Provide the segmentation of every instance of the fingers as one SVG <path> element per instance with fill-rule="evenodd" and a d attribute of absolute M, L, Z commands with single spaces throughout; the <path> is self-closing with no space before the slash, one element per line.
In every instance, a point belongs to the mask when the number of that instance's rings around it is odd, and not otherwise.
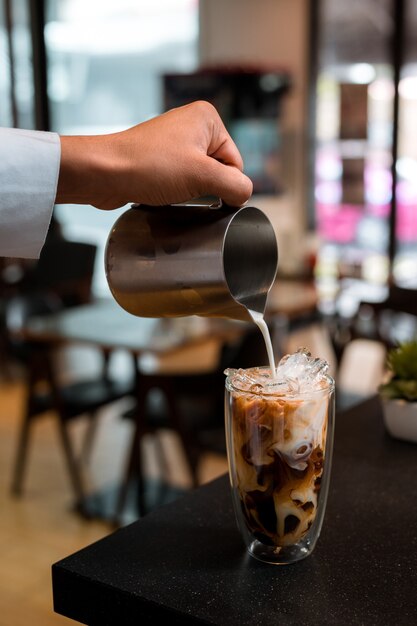
<path fill-rule="evenodd" d="M 204 118 L 209 132 L 208 139 L 205 149 L 206 155 L 202 161 L 200 171 L 200 181 L 204 189 L 203 195 L 214 195 L 220 197 L 224 202 L 233 206 L 241 206 L 250 198 L 253 188 L 252 182 L 243 172 L 243 161 L 239 151 L 223 123 L 215 107 L 207 102 L 199 101 L 191 105 L 201 116 L 200 121 Z"/>
<path fill-rule="evenodd" d="M 208 155 L 227 165 L 233 166 L 237 168 L 241 171 L 243 171 L 243 160 L 237 147 L 225 129 L 223 129 L 222 138 L 215 138 L 214 137 L 207 151 Z M 217 139 L 217 146 L 214 142 L 214 139 Z"/>
<path fill-rule="evenodd" d="M 234 166 L 243 172 L 243 161 L 239 151 L 236 145 L 228 132 L 215 108 L 210 104 L 208 110 L 211 114 L 211 120 L 212 124 L 210 141 L 207 150 L 207 154 L 227 165 Z"/>
<path fill-rule="evenodd" d="M 237 167 L 221 163 L 212 157 L 206 157 L 201 165 L 203 173 L 201 179 L 202 185 L 208 195 L 213 195 L 219 197 L 227 204 L 238 207 L 243 205 L 250 198 L 253 189 L 253 185 L 250 179 L 240 171 Z"/>

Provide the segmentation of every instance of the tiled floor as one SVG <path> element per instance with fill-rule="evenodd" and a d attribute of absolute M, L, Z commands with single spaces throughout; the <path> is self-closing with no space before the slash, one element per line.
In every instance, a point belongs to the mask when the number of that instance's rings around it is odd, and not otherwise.
<path fill-rule="evenodd" d="M 0 626 L 49 626 L 73 622 L 53 613 L 50 569 L 52 563 L 112 532 L 111 524 L 100 521 L 85 521 L 73 511 L 71 490 L 58 439 L 53 414 L 40 419 L 34 430 L 24 494 L 19 499 L 10 495 L 11 471 L 24 392 L 22 382 L 0 382 L 0 622 Z M 123 471 L 124 456 L 129 439 L 131 425 L 118 417 L 125 406 L 123 400 L 102 412 L 90 465 L 87 472 L 91 489 L 98 490 L 116 484 Z M 170 433 L 166 432 L 162 435 L 169 462 L 169 482 L 177 488 L 186 490 L 191 484 L 178 444 Z M 201 461 L 199 482 L 203 483 L 227 471 L 226 459 L 222 456 L 208 455 Z M 151 479 L 157 479 L 159 475 L 152 456 L 152 441 L 148 439 L 145 446 L 148 474 Z M 78 443 L 82 436 L 84 423 L 73 424 L 73 436 Z"/>

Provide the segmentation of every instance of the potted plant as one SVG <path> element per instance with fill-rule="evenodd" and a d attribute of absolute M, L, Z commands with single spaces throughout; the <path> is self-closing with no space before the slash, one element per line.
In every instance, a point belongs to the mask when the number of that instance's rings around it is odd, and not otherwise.
<path fill-rule="evenodd" d="M 384 422 L 388 431 L 393 437 L 417 443 L 417 339 L 410 341 L 404 342 L 389 351 L 387 356 L 388 380 L 379 386 L 379 390 L 383 403 Z"/>

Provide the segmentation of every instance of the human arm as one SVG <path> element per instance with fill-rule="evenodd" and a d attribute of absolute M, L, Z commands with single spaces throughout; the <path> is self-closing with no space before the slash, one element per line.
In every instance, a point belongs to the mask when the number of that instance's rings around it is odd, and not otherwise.
<path fill-rule="evenodd" d="M 170 111 L 119 133 L 91 136 L 59 136 L 55 133 L 4 129 L 0 137 L 0 256 L 9 256 L 35 258 L 39 256 L 49 225 L 54 203 L 90 204 L 101 209 L 114 209 L 131 202 L 155 205 L 176 203 L 207 195 L 220 196 L 228 205 L 241 206 L 252 194 L 252 182 L 242 173 L 243 163 L 238 150 L 224 126 L 215 108 L 206 102 L 196 102 Z"/>
<path fill-rule="evenodd" d="M 215 108 L 207 102 L 196 102 L 169 111 L 123 132 L 94 136 L 61 136 L 61 164 L 56 202 L 90 204 L 102 209 L 115 209 L 129 202 L 157 205 L 176 203 L 207 195 L 217 196 L 233 206 L 241 206 L 252 194 L 252 182 L 242 173 L 243 163 L 238 150 L 224 126 Z"/>

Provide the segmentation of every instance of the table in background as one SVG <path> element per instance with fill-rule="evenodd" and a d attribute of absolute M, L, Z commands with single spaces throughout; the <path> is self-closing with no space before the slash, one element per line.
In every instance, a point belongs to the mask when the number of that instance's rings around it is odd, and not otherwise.
<path fill-rule="evenodd" d="M 140 318 L 127 313 L 111 298 L 105 298 L 85 305 L 64 310 L 54 314 L 31 320 L 24 330 L 25 336 L 31 339 L 41 341 L 72 342 L 80 342 L 110 349 L 125 349 L 136 354 L 146 351 L 163 353 L 171 349 L 175 350 L 183 344 L 217 335 L 221 337 L 236 337 L 250 324 L 227 319 L 191 316 L 186 318 Z M 313 282 L 285 281 L 276 280 L 268 295 L 266 310 L 266 318 L 280 315 L 290 320 L 314 314 L 317 306 L 317 293 Z"/>
<path fill-rule="evenodd" d="M 56 313 L 31 319 L 21 332 L 25 338 L 35 341 L 49 343 L 81 343 L 109 350 L 125 350 L 136 356 L 150 352 L 156 355 L 164 355 L 200 341 L 204 341 L 209 337 L 217 337 L 224 340 L 236 338 L 242 331 L 243 323 L 217 318 L 200 318 L 196 317 L 163 319 L 159 318 L 140 318 L 127 313 L 111 297 L 84 305 L 65 309 Z"/>
<path fill-rule="evenodd" d="M 246 553 L 234 520 L 228 478 L 224 476 L 151 513 L 133 524 L 64 559 L 53 566 L 53 592 L 55 612 L 92 626 L 125 626 L 154 623 L 159 619 L 171 624 L 201 623 L 257 626 L 282 625 L 340 625 L 417 624 L 417 510 L 416 503 L 417 445 L 391 439 L 384 429 L 379 399 L 375 397 L 337 416 L 332 476 L 328 504 L 321 536 L 313 554 L 304 560 L 290 566 L 271 566 L 256 561 Z"/>
<path fill-rule="evenodd" d="M 286 317 L 288 321 L 315 314 L 317 312 L 318 296 L 316 286 L 313 280 L 309 281 L 305 281 L 282 279 L 277 278 L 268 295 L 266 311 L 266 314 L 270 316 L 279 315 Z"/>

